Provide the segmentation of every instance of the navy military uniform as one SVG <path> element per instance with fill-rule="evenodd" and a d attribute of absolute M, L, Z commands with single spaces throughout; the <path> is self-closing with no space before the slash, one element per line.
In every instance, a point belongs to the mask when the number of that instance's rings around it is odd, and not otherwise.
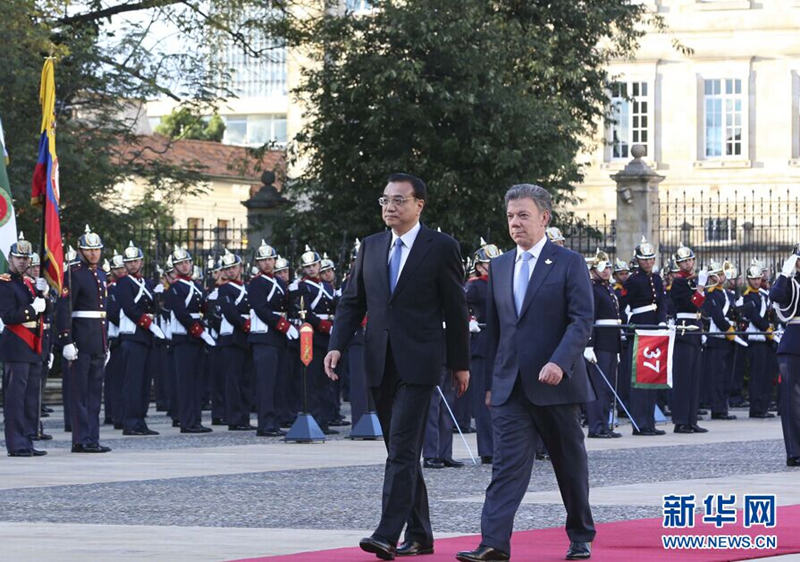
<path fill-rule="evenodd" d="M 617 392 L 620 399 L 627 406 L 630 401 L 631 377 L 631 356 L 629 348 L 630 340 L 623 331 L 621 338 L 621 350 L 619 359 L 617 383 Z M 624 322 L 627 317 L 626 307 L 627 305 L 627 292 L 621 279 L 622 272 L 628 274 L 630 270 L 628 264 L 624 260 L 616 259 L 614 265 L 614 281 L 612 288 L 617 298 L 620 310 L 620 317 Z M 617 405 L 617 415 L 628 417 L 621 405 Z"/>
<path fill-rule="evenodd" d="M 772 384 L 772 378 L 769 368 L 772 351 L 772 338 L 769 334 L 753 334 L 747 336 L 748 346 L 747 350 L 750 360 L 749 403 L 750 401 L 749 417 L 756 418 L 770 418 L 775 416 L 768 411 L 771 398 Z M 747 322 L 746 332 L 765 332 L 772 331 L 767 315 L 770 308 L 769 293 L 763 289 L 758 289 L 748 286 L 737 304 L 741 305 L 740 311 Z M 761 276 L 760 267 L 756 267 L 754 272 L 751 268 L 748 272 L 748 279 L 756 278 L 760 281 Z M 749 276 L 755 272 L 754 278 Z"/>
<path fill-rule="evenodd" d="M 212 430 L 201 425 L 201 397 L 203 390 L 202 368 L 204 353 L 204 339 L 205 328 L 202 322 L 203 290 L 189 275 L 179 275 L 171 285 L 166 296 L 166 306 L 170 312 L 169 332 L 171 333 L 176 375 L 177 413 L 182 433 L 204 433 Z M 190 260 L 188 252 L 177 247 L 171 256 L 173 265 Z"/>
<path fill-rule="evenodd" d="M 225 387 L 225 370 L 222 360 L 222 348 L 218 345 L 207 347 L 206 365 L 209 371 L 209 380 L 211 404 L 212 425 L 227 425 L 226 414 Z M 215 342 L 219 343 L 219 333 L 221 326 L 221 315 L 217 303 L 219 296 L 219 286 L 223 283 L 219 276 L 220 270 L 216 262 L 212 269 L 212 274 L 217 276 L 214 280 L 214 284 L 207 290 L 204 296 L 205 322 L 209 335 Z"/>
<path fill-rule="evenodd" d="M 116 291 L 116 279 L 126 274 L 121 254 L 117 254 L 115 250 L 111 263 L 112 273 L 116 273 L 116 278 L 107 283 L 107 330 L 109 353 L 109 359 L 104 367 L 105 374 L 104 378 L 105 418 L 112 423 L 115 429 L 123 429 L 122 408 L 122 384 L 125 364 L 122 358 L 122 352 L 120 347 L 119 336 L 120 307 L 115 295 Z"/>
<path fill-rule="evenodd" d="M 119 338 L 125 364 L 122 388 L 123 435 L 154 435 L 158 432 L 148 429 L 145 419 L 149 405 L 149 369 L 154 337 L 165 337 L 155 323 L 155 300 L 153 292 L 153 283 L 143 278 L 139 273 L 126 275 L 118 279 L 115 296 L 120 306 Z M 141 250 L 131 243 L 124 251 L 123 260 L 127 262 L 144 259 Z"/>
<path fill-rule="evenodd" d="M 85 261 L 81 261 L 71 267 L 66 277 L 63 290 L 57 306 L 56 317 L 58 332 L 58 342 L 62 347 L 62 353 L 71 364 L 66 375 L 68 379 L 72 436 L 72 453 L 96 453 L 107 452 L 111 449 L 99 444 L 100 411 L 102 394 L 103 370 L 108 347 L 106 324 L 106 275 L 102 269 Z M 79 249 L 102 249 L 102 240 L 87 227 L 87 231 L 79 241 Z M 77 348 L 77 356 L 69 354 Z"/>
<path fill-rule="evenodd" d="M 315 277 L 305 277 L 296 285 L 295 308 L 299 307 L 301 297 L 306 311 L 306 321 L 314 328 L 313 345 L 313 358 L 307 369 L 307 381 L 310 412 L 324 433 L 328 434 L 338 433 L 328 427 L 335 418 L 336 400 L 334 383 L 324 374 L 323 359 L 326 354 L 333 324 L 336 302 L 335 291 L 332 285 Z"/>
<path fill-rule="evenodd" d="M 278 389 L 286 386 L 285 378 L 288 367 L 288 339 L 297 339 L 299 334 L 296 328 L 288 322 L 289 299 L 288 288 L 284 281 L 270 273 L 259 272 L 250 281 L 247 287 L 247 294 L 251 306 L 250 315 L 250 329 L 248 340 L 252 347 L 253 359 L 255 370 L 255 393 L 258 416 L 257 435 L 264 436 L 277 436 L 282 434 L 278 412 Z M 256 261 L 278 258 L 275 250 L 262 241 L 255 258 Z"/>
<path fill-rule="evenodd" d="M 702 433 L 708 431 L 697 425 L 700 394 L 700 382 L 702 375 L 702 338 L 694 333 L 702 331 L 701 311 L 706 298 L 704 292 L 698 290 L 698 279 L 691 273 L 679 271 L 674 276 L 669 296 L 675 312 L 675 322 L 677 329 L 673 357 L 673 387 L 671 407 L 675 433 Z M 675 255 L 678 263 L 695 257 L 690 248 L 680 247 Z M 694 332 L 685 329 L 695 327 Z"/>
<path fill-rule="evenodd" d="M 641 269 L 637 269 L 627 280 L 624 285 L 626 294 L 619 308 L 624 309 L 626 305 L 630 307 L 630 315 L 627 322 L 634 324 L 649 325 L 662 324 L 666 327 L 666 296 L 661 277 L 652 273 L 647 273 Z M 634 435 L 658 435 L 666 433 L 655 428 L 655 408 L 657 396 L 657 390 L 643 389 L 632 387 L 631 392 L 631 399 L 630 410 L 639 428 L 638 432 L 634 427 Z M 652 246 L 644 240 L 637 248 L 637 259 L 649 259 L 655 256 Z M 629 354 L 632 362 L 633 348 L 629 345 Z"/>
<path fill-rule="evenodd" d="M 220 331 L 217 343 L 221 348 L 220 358 L 225 375 L 226 416 L 229 430 L 248 430 L 257 428 L 250 425 L 249 417 L 250 409 L 250 401 L 247 393 L 246 366 L 249 348 L 247 339 L 250 328 L 250 307 L 246 288 L 240 280 L 226 280 L 218 289 L 217 306 L 221 314 Z M 226 251 L 221 257 L 223 270 L 241 264 L 241 258 Z"/>
<path fill-rule="evenodd" d="M 781 422 L 787 457 L 787 466 L 800 466 L 800 274 L 796 270 L 790 271 L 791 261 L 787 260 L 782 273 L 775 281 L 769 293 L 770 298 L 775 304 L 778 317 L 787 324 L 778 347 L 778 360 L 781 378 L 780 401 Z M 795 251 L 795 259 L 799 252 Z"/>
<path fill-rule="evenodd" d="M 707 364 L 710 369 L 711 406 L 713 419 L 735 419 L 728 412 L 728 396 L 730 389 L 731 372 L 733 365 L 734 349 L 731 336 L 717 334 L 708 336 L 706 343 Z M 706 299 L 703 305 L 703 313 L 709 317 L 709 332 L 731 332 L 735 331 L 734 323 L 728 318 L 732 313 L 733 304 L 726 290 L 718 285 L 707 287 L 706 292 Z M 710 268 L 709 275 L 717 274 L 722 271 L 720 267 L 712 262 Z"/>
<path fill-rule="evenodd" d="M 598 369 L 590 366 L 588 371 L 597 396 L 596 400 L 586 403 L 586 408 L 589 437 L 609 438 L 607 437 L 621 437 L 608 425 L 614 396 L 608 384 L 615 385 L 618 365 L 618 355 L 621 350 L 620 326 L 621 322 L 618 298 L 612 286 L 598 275 L 592 279 L 592 285 L 594 301 L 594 327 L 587 346 L 593 351 L 597 365 L 609 382 L 604 381 Z M 603 252 L 598 252 L 592 264 L 593 269 L 601 271 L 610 266 L 607 255 Z"/>
<path fill-rule="evenodd" d="M 42 365 L 42 339 L 43 319 L 48 307 L 47 301 L 37 295 L 34 285 L 22 272 L 0 274 L 0 316 L 5 326 L 0 342 L 0 358 L 4 363 L 3 386 L 4 400 L 3 404 L 5 441 L 9 456 L 40 456 L 47 453 L 33 448 L 31 436 L 37 432 L 39 385 L 35 382 L 41 379 Z M 22 238 L 11 246 L 10 256 L 29 258 L 31 254 L 30 243 Z"/>

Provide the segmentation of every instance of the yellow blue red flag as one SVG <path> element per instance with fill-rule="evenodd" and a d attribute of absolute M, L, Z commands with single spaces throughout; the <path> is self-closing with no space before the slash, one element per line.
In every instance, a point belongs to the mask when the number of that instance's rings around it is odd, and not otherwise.
<path fill-rule="evenodd" d="M 44 241 L 41 258 L 41 272 L 51 285 L 60 295 L 63 288 L 63 277 L 64 257 L 60 225 L 59 206 L 60 196 L 58 163 L 55 139 L 55 88 L 54 63 L 52 57 L 45 60 L 42 72 L 40 90 L 40 101 L 42 108 L 42 119 L 38 158 L 32 181 L 32 204 L 43 205 Z"/>

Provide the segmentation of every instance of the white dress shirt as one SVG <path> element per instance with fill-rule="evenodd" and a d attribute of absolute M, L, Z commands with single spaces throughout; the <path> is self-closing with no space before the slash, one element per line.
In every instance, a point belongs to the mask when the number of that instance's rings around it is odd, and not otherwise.
<path fill-rule="evenodd" d="M 541 253 L 542 249 L 546 242 L 547 236 L 543 235 L 541 239 L 532 247 L 527 252 L 533 257 L 529 260 L 529 268 L 528 275 L 530 280 L 538 258 Z M 514 270 L 514 275 L 513 279 L 516 279 L 520 269 L 522 261 L 522 254 L 526 252 L 526 251 L 519 246 L 516 247 L 516 256 Z"/>
<path fill-rule="evenodd" d="M 389 251 L 387 258 L 387 265 L 391 260 L 392 255 L 395 250 L 394 246 L 398 238 L 402 239 L 401 258 L 398 273 L 398 279 L 399 279 L 413 244 L 420 230 L 421 226 L 418 221 L 411 229 L 401 236 L 398 237 L 396 233 L 392 230 L 392 238 Z"/>

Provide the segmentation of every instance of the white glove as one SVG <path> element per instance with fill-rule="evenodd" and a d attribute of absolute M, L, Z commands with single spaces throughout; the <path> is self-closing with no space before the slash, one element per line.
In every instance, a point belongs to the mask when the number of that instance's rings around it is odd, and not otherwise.
<path fill-rule="evenodd" d="M 290 325 L 288 331 L 287 329 L 286 335 L 287 339 L 291 340 L 295 340 L 299 338 L 299 332 L 295 326 L 294 325 Z"/>
<path fill-rule="evenodd" d="M 110 360 L 110 354 L 111 356 L 110 350 L 107 350 L 105 355 L 104 364 L 104 368 L 106 367 Z"/>
<path fill-rule="evenodd" d="M 48 370 L 52 369 L 52 368 L 54 361 L 54 354 L 52 353 L 49 354 L 48 363 Z"/>
<path fill-rule="evenodd" d="M 153 292 L 156 294 L 160 294 L 164 292 L 164 288 L 163 284 L 159 283 L 158 286 L 157 284 L 153 290 Z"/>
<path fill-rule="evenodd" d="M 702 288 L 706 285 L 708 277 L 708 272 L 705 270 L 700 270 L 697 277 L 697 282 L 698 288 Z"/>
<path fill-rule="evenodd" d="M 31 304 L 32 307 L 37 314 L 41 313 L 45 310 L 46 306 L 46 302 L 44 298 L 40 297 L 36 297 Z"/>
<path fill-rule="evenodd" d="M 597 362 L 597 358 L 595 353 L 593 347 L 588 347 L 584 349 L 583 355 L 586 360 L 591 363 L 596 364 Z"/>
<path fill-rule="evenodd" d="M 472 333 L 480 333 L 481 329 L 476 319 L 472 318 L 469 321 L 469 332 Z"/>
<path fill-rule="evenodd" d="M 663 327 L 668 327 L 667 323 L 665 322 L 660 322 L 659 321 L 658 326 Z"/>
<path fill-rule="evenodd" d="M 796 267 L 798 256 L 794 254 L 787 258 L 782 267 L 781 274 L 789 278 L 793 277 L 796 272 Z"/>
<path fill-rule="evenodd" d="M 78 355 L 78 351 L 74 343 L 71 343 L 63 347 L 62 353 L 63 357 L 68 361 L 73 361 L 77 359 Z"/>
<path fill-rule="evenodd" d="M 200 335 L 199 337 L 208 345 L 212 347 L 216 346 L 216 343 L 213 338 L 209 335 L 207 331 L 204 330 Z"/>
<path fill-rule="evenodd" d="M 165 339 L 165 336 L 163 332 L 156 323 L 151 323 L 149 327 L 149 330 L 153 333 L 156 338 L 161 339 Z"/>
<path fill-rule="evenodd" d="M 45 278 L 40 277 L 36 279 L 35 286 L 37 290 L 43 293 L 47 293 L 49 289 L 49 286 Z"/>

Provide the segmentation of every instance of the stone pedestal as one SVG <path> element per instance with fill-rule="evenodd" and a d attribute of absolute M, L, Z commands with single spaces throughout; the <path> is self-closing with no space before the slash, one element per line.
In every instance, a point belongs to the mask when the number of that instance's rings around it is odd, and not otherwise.
<path fill-rule="evenodd" d="M 654 172 L 642 159 L 646 150 L 640 145 L 633 145 L 631 152 L 634 157 L 623 170 L 611 176 L 617 185 L 616 253 L 616 257 L 628 261 L 633 257 L 634 249 L 644 235 L 657 250 L 659 247 L 658 210 L 658 186 L 666 177 Z"/>
<path fill-rule="evenodd" d="M 275 177 L 274 172 L 264 171 L 261 177 L 262 185 L 260 189 L 252 195 L 250 199 L 241 203 L 248 209 L 247 215 L 248 227 L 248 249 L 255 248 L 259 246 L 262 239 L 271 244 L 274 225 L 276 221 L 282 214 L 288 202 L 277 190 L 274 185 Z"/>

